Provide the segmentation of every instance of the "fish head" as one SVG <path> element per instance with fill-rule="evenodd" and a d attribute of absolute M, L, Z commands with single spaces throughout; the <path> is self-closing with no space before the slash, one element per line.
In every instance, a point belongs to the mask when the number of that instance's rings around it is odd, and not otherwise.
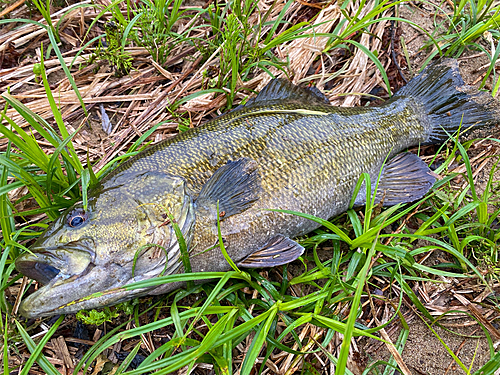
<path fill-rule="evenodd" d="M 16 259 L 16 267 L 20 272 L 44 285 L 20 304 L 20 313 L 27 317 L 38 317 L 77 312 L 82 309 L 90 309 L 114 304 L 145 294 L 158 286 L 128 289 L 129 284 L 176 272 L 182 264 L 180 250 L 174 226 L 178 226 L 187 245 L 189 244 L 194 226 L 195 216 L 192 200 L 186 189 L 185 182 L 182 178 L 157 172 L 146 172 L 123 175 L 108 181 L 89 193 L 88 205 L 85 209 L 81 202 L 70 208 L 48 227 L 27 252 Z"/>

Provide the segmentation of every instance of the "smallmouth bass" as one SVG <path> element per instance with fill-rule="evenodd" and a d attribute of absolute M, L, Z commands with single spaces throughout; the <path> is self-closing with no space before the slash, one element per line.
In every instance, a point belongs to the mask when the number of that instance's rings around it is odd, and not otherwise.
<path fill-rule="evenodd" d="M 328 219 L 343 212 L 347 209 L 360 174 L 368 173 L 374 182 L 382 169 L 376 200 L 388 206 L 413 201 L 424 196 L 432 187 L 435 177 L 425 163 L 414 154 L 401 152 L 407 148 L 419 144 L 444 142 L 459 129 L 468 130 L 478 126 L 497 126 L 500 122 L 500 104 L 488 95 L 464 85 L 455 60 L 444 60 L 427 68 L 380 107 L 333 108 L 318 90 L 297 87 L 284 80 L 273 80 L 253 100 L 222 116 L 145 150 L 115 170 L 90 192 L 87 210 L 80 203 L 68 210 L 52 223 L 31 248 L 33 254 L 25 253 L 16 260 L 17 270 L 45 285 L 22 302 L 19 312 L 26 317 L 40 317 L 111 305 L 143 295 L 164 293 L 183 286 L 177 283 L 132 290 L 119 288 L 132 283 L 183 271 L 183 264 L 172 221 L 176 222 L 187 244 L 193 272 L 224 271 L 231 269 L 218 247 L 217 208 L 225 247 L 232 260 L 240 267 L 270 267 L 285 264 L 298 258 L 305 249 L 292 239 L 316 229 L 319 225 L 313 221 L 268 209 L 292 210 Z M 364 191 L 355 198 L 358 205 L 364 204 Z"/>

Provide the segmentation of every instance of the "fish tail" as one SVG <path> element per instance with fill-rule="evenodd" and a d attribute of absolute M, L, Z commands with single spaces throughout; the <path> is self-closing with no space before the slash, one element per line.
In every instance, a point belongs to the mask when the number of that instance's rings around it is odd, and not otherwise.
<path fill-rule="evenodd" d="M 457 61 L 453 59 L 443 59 L 425 68 L 423 72 L 414 78 L 395 95 L 394 99 L 401 97 L 413 97 L 423 104 L 430 123 L 426 136 L 426 144 L 444 143 L 459 130 L 461 135 L 479 127 L 492 127 L 500 124 L 500 103 L 487 93 L 479 91 L 473 87 L 466 85 L 460 74 Z"/>

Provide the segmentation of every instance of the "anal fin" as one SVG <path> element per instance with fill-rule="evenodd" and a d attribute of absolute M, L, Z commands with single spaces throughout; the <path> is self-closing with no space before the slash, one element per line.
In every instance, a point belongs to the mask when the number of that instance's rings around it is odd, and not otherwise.
<path fill-rule="evenodd" d="M 384 167 L 379 181 L 375 203 L 381 203 L 385 206 L 392 206 L 401 203 L 407 203 L 412 202 L 421 198 L 431 189 L 436 180 L 436 176 L 422 160 L 416 155 L 408 152 L 399 154 L 390 160 Z M 366 188 L 362 188 L 356 198 L 355 205 L 364 205 L 366 202 Z M 372 191 L 374 190 L 376 183 L 372 181 Z"/>
<path fill-rule="evenodd" d="M 270 240 L 266 245 L 248 256 L 236 265 L 239 267 L 254 268 L 273 267 L 289 263 L 295 260 L 304 253 L 304 248 L 296 242 L 282 235 L 277 235 Z"/>

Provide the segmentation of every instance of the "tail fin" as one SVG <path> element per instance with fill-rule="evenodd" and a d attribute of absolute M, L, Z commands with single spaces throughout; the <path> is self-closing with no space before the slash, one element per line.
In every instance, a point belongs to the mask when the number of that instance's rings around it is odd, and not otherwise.
<path fill-rule="evenodd" d="M 500 124 L 500 103 L 490 95 L 465 84 L 460 74 L 457 61 L 452 59 L 443 59 L 429 66 L 420 74 L 411 80 L 408 84 L 398 91 L 394 97 L 413 97 L 422 102 L 432 125 L 425 143 L 443 143 L 458 130 L 463 134 L 476 127 L 490 127 Z"/>

